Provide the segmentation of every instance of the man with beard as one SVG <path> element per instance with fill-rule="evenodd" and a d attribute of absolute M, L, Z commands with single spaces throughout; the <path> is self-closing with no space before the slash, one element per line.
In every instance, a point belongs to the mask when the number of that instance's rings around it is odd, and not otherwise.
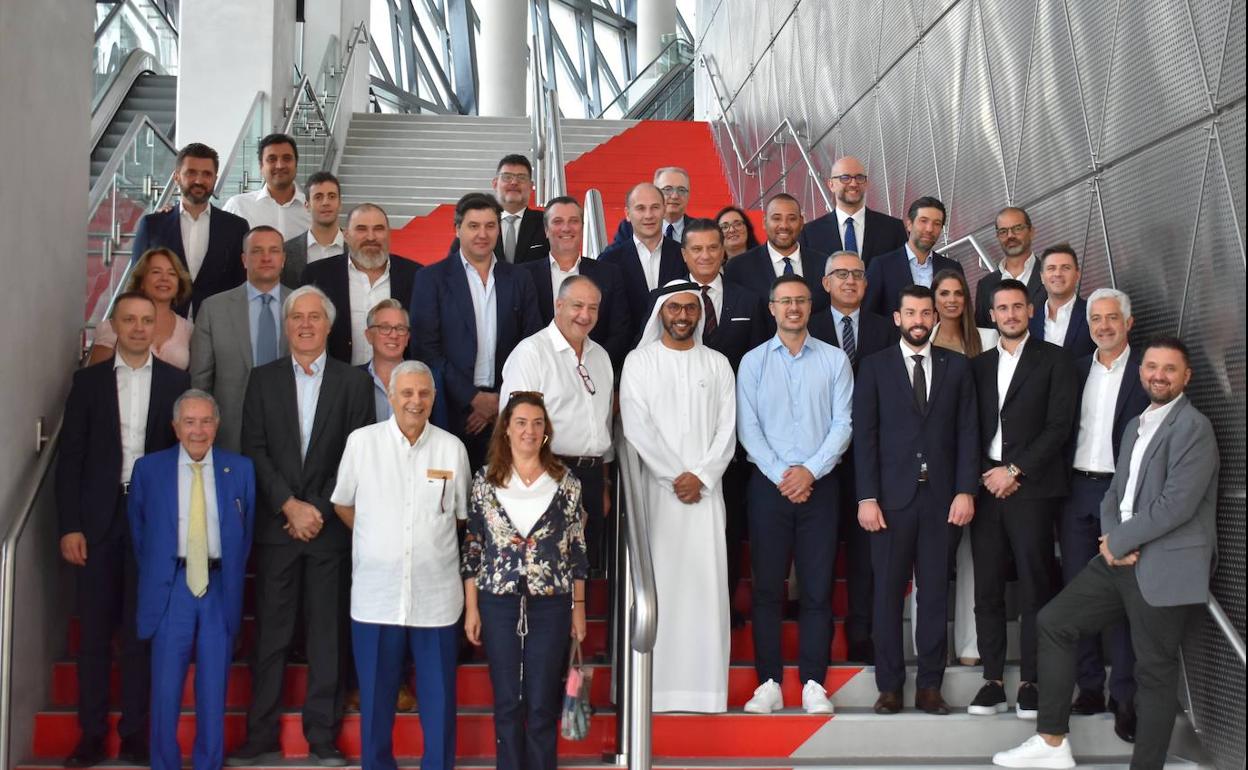
<path fill-rule="evenodd" d="M 1069 477 L 1063 453 L 1076 416 L 1075 377 L 1070 359 L 1058 346 L 1030 337 L 1027 326 L 1033 310 L 1025 284 L 1006 278 L 992 291 L 991 314 L 1000 336 L 998 345 L 972 360 L 978 400 L 982 461 L 982 485 L 971 530 L 974 565 L 976 626 L 986 682 L 967 709 L 971 715 L 995 715 L 1008 709 L 1003 683 L 1006 645 L 1005 583 L 1007 563 L 1014 561 L 1019 583 L 1021 670 L 1016 706 L 1019 719 L 1036 719 L 1038 704 L 1036 654 L 1036 614 L 1050 598 L 1055 574 L 1053 525 L 1061 500 L 1069 490 Z M 1069 702 L 1070 687 L 1061 696 Z"/>
<path fill-rule="evenodd" d="M 1220 460 L 1216 438 L 1209 420 L 1183 395 L 1192 375 L 1186 345 L 1175 337 L 1156 338 L 1145 349 L 1138 373 L 1151 404 L 1127 425 L 1110 488 L 1100 505 L 1102 531 L 1098 554 L 1039 615 L 1040 671 L 1045 687 L 1036 734 L 1017 748 L 994 755 L 993 764 L 1009 767 L 1069 768 L 1075 765 L 1066 735 L 1069 731 L 1070 694 L 1076 680 L 1076 656 L 1080 637 L 1128 620 L 1136 664 L 1138 723 L 1131 767 L 1161 768 L 1165 762 L 1178 707 L 1176 692 L 1181 668 L 1180 645 L 1186 630 L 1203 612 L 1217 544 L 1216 510 Z"/>
<path fill-rule="evenodd" d="M 828 297 L 821 284 L 827 257 L 826 253 L 801 246 L 799 239 L 804 222 L 800 204 L 794 197 L 786 193 L 778 193 L 769 198 L 764 209 L 764 227 L 768 241 L 729 261 L 725 269 L 725 278 L 743 286 L 761 297 L 769 296 L 775 279 L 785 275 L 796 275 L 805 279 L 812 299 L 811 313 L 828 308 Z"/>
<path fill-rule="evenodd" d="M 729 616 L 724 535 L 725 511 L 721 478 L 735 451 L 735 398 L 732 368 L 724 355 L 702 344 L 702 302 L 698 284 L 676 280 L 660 289 L 637 349 L 626 358 L 620 389 L 620 408 L 624 434 L 640 456 L 655 571 L 656 591 L 665 611 L 654 646 L 654 711 L 722 712 L 726 709 L 729 662 Z"/>
<path fill-rule="evenodd" d="M 799 679 L 803 683 L 802 706 L 809 713 L 831 714 L 834 709 L 823 687 L 828 667 L 832 625 L 831 593 L 836 557 L 838 517 L 838 478 L 834 471 L 850 443 L 853 377 L 846 353 L 807 334 L 812 294 L 804 279 L 793 274 L 777 277 L 770 293 L 770 308 L 779 330 L 775 336 L 745 355 L 737 372 L 738 437 L 756 468 L 750 480 L 747 502 L 753 583 L 753 637 L 759 685 L 745 707 L 746 712 L 767 713 L 784 707 L 782 694 L 781 615 L 784 584 L 792 558 L 799 583 Z"/>
<path fill-rule="evenodd" d="M 876 257 L 899 248 L 906 242 L 906 230 L 901 221 L 896 218 L 869 208 L 865 205 L 865 195 L 869 182 L 865 169 L 857 158 L 846 156 L 837 160 L 828 174 L 827 185 L 835 201 L 835 210 L 808 223 L 801 233 L 800 239 L 803 247 L 829 254 L 839 251 L 851 251 L 859 254 L 868 266 Z"/>
<path fill-rule="evenodd" d="M 962 264 L 935 252 L 934 248 L 940 237 L 947 217 L 944 204 L 934 197 L 924 196 L 912 202 L 904 219 L 909 240 L 900 248 L 880 256 L 871 262 L 867 269 L 867 289 L 864 306 L 868 311 L 888 317 L 900 308 L 899 295 L 904 288 L 913 285 L 931 288 L 934 275 L 941 270 L 950 269 L 963 272 Z"/>
<path fill-rule="evenodd" d="M 329 354 L 336 359 L 358 366 L 368 363 L 374 353 L 366 335 L 368 312 L 384 299 L 393 297 L 406 307 L 412 296 L 413 280 L 420 264 L 389 254 L 390 228 L 388 217 L 382 208 L 372 203 L 362 203 L 353 208 L 348 217 L 345 237 L 347 253 L 312 263 L 303 272 L 303 285 L 317 285 L 326 293 L 339 311 L 330 334 L 328 346 Z"/>
<path fill-rule="evenodd" d="M 296 183 L 298 163 L 298 150 L 294 139 L 286 134 L 274 133 L 261 138 L 258 149 L 261 174 L 265 183 L 259 190 L 236 194 L 226 202 L 224 209 L 245 218 L 252 227 L 267 225 L 279 230 L 287 240 L 307 230 L 311 223 L 311 215 L 306 205 L 306 197 Z"/>
<path fill-rule="evenodd" d="M 285 241 L 286 264 L 282 274 L 282 282 L 289 286 L 299 286 L 306 265 L 346 252 L 344 233 L 339 224 L 341 205 L 341 190 L 337 177 L 328 171 L 317 171 L 306 180 L 307 196 L 306 207 L 311 217 L 311 225 L 308 230 Z"/>
<path fill-rule="evenodd" d="M 1005 256 L 999 264 L 997 269 L 982 278 L 976 288 L 975 324 L 979 327 L 992 328 L 994 324 L 990 314 L 991 299 L 994 289 L 1003 279 L 1010 278 L 1025 284 L 1032 307 L 1042 307 L 1047 296 L 1038 261 L 1032 250 L 1034 231 L 1029 214 L 1020 207 L 1009 206 L 1002 209 L 995 218 L 995 234 Z"/>
<path fill-rule="evenodd" d="M 952 527 L 967 526 L 974 514 L 974 496 L 978 489 L 978 436 L 974 384 L 968 360 L 959 354 L 932 346 L 930 336 L 937 317 L 931 289 L 913 285 L 903 289 L 893 319 L 901 333 L 900 343 L 862 359 L 855 384 L 853 422 L 858 522 L 868 533 L 875 582 L 873 624 L 875 675 L 880 695 L 873 709 L 882 715 L 900 712 L 906 673 L 903 655 L 902 612 L 907 583 L 913 573 L 918 593 L 916 646 L 918 661 L 914 707 L 931 714 L 949 714 L 940 690 L 947 654 L 947 589 Z"/>
<path fill-rule="evenodd" d="M 182 148 L 175 159 L 175 180 L 181 192 L 179 203 L 166 211 L 150 213 L 139 220 L 132 246 L 132 262 L 149 249 L 159 247 L 169 248 L 179 257 L 192 277 L 191 306 L 175 308 L 180 314 L 193 316 L 208 297 L 238 286 L 245 278 L 245 269 L 239 257 L 249 226 L 245 219 L 211 205 L 210 200 L 216 182 L 219 160 L 216 151 L 204 144 L 192 143 Z"/>

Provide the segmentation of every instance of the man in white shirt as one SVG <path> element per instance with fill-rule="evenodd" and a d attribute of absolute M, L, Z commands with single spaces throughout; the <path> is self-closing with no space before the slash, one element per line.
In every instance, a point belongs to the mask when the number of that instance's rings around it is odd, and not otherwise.
<path fill-rule="evenodd" d="M 977 327 L 992 328 L 994 324 L 990 316 L 991 296 L 996 286 L 1004 279 L 1008 278 L 1020 281 L 1026 286 L 1031 304 L 1036 308 L 1042 308 L 1046 294 L 1038 268 L 1038 261 L 1032 249 L 1034 230 L 1029 214 L 1021 207 L 1007 206 L 998 212 L 995 222 L 995 234 L 1004 256 L 997 269 L 982 278 L 976 286 L 975 322 Z"/>
<path fill-rule="evenodd" d="M 650 292 L 685 275 L 685 267 L 679 244 L 663 235 L 665 205 L 663 194 L 654 184 L 642 183 L 631 188 L 626 198 L 626 217 L 631 226 L 628 238 L 618 238 L 599 255 L 598 260 L 603 263 L 614 265 L 622 275 L 631 328 L 630 339 L 637 339 L 647 318 L 650 302 Z"/>
<path fill-rule="evenodd" d="M 843 250 L 858 253 L 867 265 L 877 256 L 902 247 L 908 238 L 902 220 L 868 208 L 865 204 L 869 178 L 862 163 L 856 157 L 846 156 L 837 159 L 830 170 L 826 182 L 835 202 L 833 211 L 808 223 L 801 235 L 802 245 L 827 254 Z"/>
<path fill-rule="evenodd" d="M 725 267 L 725 278 L 739 284 L 761 297 L 768 297 L 776 278 L 786 275 L 796 275 L 803 278 L 811 292 L 812 300 L 811 313 L 818 312 L 828 307 L 829 297 L 822 285 L 823 273 L 828 254 L 803 246 L 800 238 L 805 222 L 800 203 L 790 194 L 781 192 L 770 197 L 764 205 L 764 228 L 767 238 L 766 242 L 730 260 Z"/>
<path fill-rule="evenodd" d="M 682 244 L 685 226 L 693 219 L 686 213 L 691 196 L 691 180 L 687 170 L 674 166 L 665 166 L 655 170 L 652 181 L 663 197 L 663 213 L 660 227 L 664 237 L 676 244 Z M 626 241 L 634 235 L 633 223 L 626 219 L 621 222 L 612 243 Z"/>
<path fill-rule="evenodd" d="M 463 589 L 459 574 L 458 522 L 466 519 L 470 473 L 466 451 L 459 439 L 428 422 L 435 395 L 432 373 L 422 362 L 408 361 L 395 366 L 388 385 L 392 418 L 352 432 L 344 449 L 331 499 L 338 515 L 352 531 L 351 627 L 356 669 L 360 687 L 362 762 L 369 767 L 394 767 L 392 731 L 405 654 L 410 650 L 414 665 L 424 750 L 421 766 L 427 770 L 453 770 L 455 755 L 457 622 L 463 608 Z"/>
<path fill-rule="evenodd" d="M 294 139 L 286 134 L 272 133 L 261 139 L 258 152 L 264 185 L 258 190 L 236 194 L 225 203 L 224 210 L 247 219 L 250 226 L 269 225 L 280 231 L 285 239 L 290 239 L 307 230 L 311 223 L 311 216 L 305 204 L 306 198 L 296 183 L 298 164 L 298 150 Z"/>
<path fill-rule="evenodd" d="M 1075 249 L 1066 242 L 1044 249 L 1039 260 L 1042 283 L 1047 293 L 1047 298 L 1042 305 L 1037 306 L 1030 325 L 1030 334 L 1062 347 L 1074 361 L 1090 354 L 1096 349 L 1087 327 L 1086 312 L 1087 303 L 1077 295 L 1081 274 Z"/>
<path fill-rule="evenodd" d="M 286 264 L 282 274 L 283 283 L 289 286 L 299 286 L 304 268 L 309 264 L 344 253 L 346 249 L 344 235 L 339 223 L 341 208 L 340 185 L 338 179 L 329 171 L 320 171 L 311 175 L 306 182 L 306 198 L 305 205 L 311 217 L 311 227 L 306 231 L 285 241 Z"/>

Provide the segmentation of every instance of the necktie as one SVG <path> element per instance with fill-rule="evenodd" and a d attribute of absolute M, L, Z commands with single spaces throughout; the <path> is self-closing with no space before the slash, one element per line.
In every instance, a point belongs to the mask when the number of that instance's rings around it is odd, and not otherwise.
<path fill-rule="evenodd" d="M 665 237 L 671 240 L 675 241 L 675 232 L 673 223 L 669 223 L 665 231 Z"/>
<path fill-rule="evenodd" d="M 262 306 L 258 320 L 256 349 L 254 353 L 254 366 L 260 366 L 268 363 L 276 359 L 278 355 L 277 346 L 277 335 L 276 324 L 270 306 L 274 298 L 268 293 L 260 295 Z"/>
<path fill-rule="evenodd" d="M 854 220 L 848 217 L 845 222 L 845 231 L 843 241 L 843 248 L 847 251 L 858 252 L 858 246 Z"/>
<path fill-rule="evenodd" d="M 910 356 L 915 363 L 913 374 L 913 382 L 915 405 L 921 413 L 925 413 L 927 406 L 927 396 L 926 377 L 923 365 L 924 356 L 919 354 Z"/>
<path fill-rule="evenodd" d="M 517 215 L 510 215 L 506 217 L 506 227 L 504 235 L 504 255 L 507 262 L 514 263 L 517 240 Z"/>
<path fill-rule="evenodd" d="M 708 335 L 713 333 L 717 327 L 717 318 L 713 302 L 709 294 L 709 285 L 702 285 L 701 290 L 704 317 L 703 340 Z"/>
<path fill-rule="evenodd" d="M 206 592 L 209 580 L 208 571 L 207 518 L 203 479 L 203 463 L 192 463 L 191 468 L 193 473 L 190 493 L 188 527 L 186 545 L 186 578 L 187 586 L 192 595 L 197 598 L 202 597 Z"/>
<path fill-rule="evenodd" d="M 790 257 L 784 257 L 783 260 L 784 264 L 783 275 L 793 275 L 794 271 L 792 261 Z"/>
<path fill-rule="evenodd" d="M 850 316 L 846 315 L 842 317 L 842 345 L 843 351 L 849 359 L 852 365 L 857 364 L 857 357 L 856 342 L 852 320 Z"/>

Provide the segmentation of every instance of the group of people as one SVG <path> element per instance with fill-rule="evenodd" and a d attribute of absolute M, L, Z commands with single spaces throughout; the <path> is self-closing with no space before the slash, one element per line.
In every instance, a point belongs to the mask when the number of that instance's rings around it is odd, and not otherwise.
<path fill-rule="evenodd" d="M 117 298 L 69 395 L 57 483 L 62 555 L 79 573 L 81 740 L 66 764 L 87 767 L 104 759 L 112 634 L 121 630 L 121 757 L 165 770 L 181 766 L 176 730 L 188 662 L 195 660 L 195 768 L 259 765 L 278 757 L 284 669 L 293 647 L 302 647 L 309 667 L 301 721 L 312 759 L 325 767 L 346 764 L 336 744 L 350 681 L 357 682 L 364 767 L 395 768 L 391 735 L 407 658 L 414 668 L 426 767 L 454 767 L 457 659 L 461 638 L 487 651 L 500 768 L 554 767 L 568 642 L 586 637 L 586 580 L 610 576 L 612 471 L 620 435 L 639 458 L 661 616 L 654 650 L 655 711 L 726 711 L 732 602 L 748 532 L 757 688 L 744 710 L 762 714 L 784 707 L 781 627 L 791 570 L 796 579 L 801 705 L 810 714 L 834 712 L 825 684 L 834 625 L 831 599 L 839 540 L 847 542 L 850 658 L 875 665 L 880 715 L 904 709 L 903 609 L 910 583 L 917 676 L 914 708 L 947 715 L 940 687 L 947 660 L 948 583 L 955 576 L 955 657 L 983 667 L 985 683 L 967 711 L 988 715 L 1005 711 L 1006 582 L 1018 580 L 1021 675 L 1014 708 L 1042 734 L 1000 760 L 1069 764 L 1068 715 L 1106 710 L 1101 629 L 1110 637 L 1110 702 L 1119 736 L 1136 742 L 1142 767 L 1163 761 L 1171 729 L 1182 615 L 1204 599 L 1214 544 L 1218 454 L 1209 423 L 1182 395 L 1192 371 L 1183 342 L 1165 337 L 1132 347 L 1130 297 L 1110 288 L 1079 298 L 1079 256 L 1065 243 L 1034 254 L 1028 212 L 1008 206 L 995 219 L 1003 260 L 971 293 L 960 263 L 936 252 L 947 214 L 939 199 L 918 197 L 900 221 L 864 206 L 868 177 L 856 158 L 839 158 L 828 175 L 836 209 L 807 224 L 798 200 L 782 192 L 766 201 L 760 244 L 744 211 L 728 206 L 714 220 L 689 217 L 690 175 L 670 166 L 630 190 L 615 241 L 597 258 L 582 256 L 582 207 L 568 196 L 531 209 L 532 167 L 523 155 L 504 156 L 487 193 L 459 199 L 448 257 L 426 267 L 390 254 L 390 219 L 376 204 L 354 206 L 340 229 L 341 187 L 332 173 L 316 172 L 298 187 L 296 141 L 275 133 L 258 147 L 265 186 L 212 206 L 217 153 L 192 143 L 177 154 L 178 205 L 140 221 L 130 286 Z M 225 695 L 250 559 L 255 571 L 251 701 L 244 745 L 224 756 Z"/>

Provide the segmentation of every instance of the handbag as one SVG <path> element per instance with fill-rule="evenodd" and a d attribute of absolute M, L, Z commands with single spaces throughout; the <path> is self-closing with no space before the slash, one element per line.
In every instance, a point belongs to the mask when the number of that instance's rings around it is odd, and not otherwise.
<path fill-rule="evenodd" d="M 570 653 L 561 718 L 561 736 L 569 741 L 580 741 L 588 737 L 592 710 L 590 699 L 593 670 L 584 666 L 580 642 L 574 639 Z"/>

